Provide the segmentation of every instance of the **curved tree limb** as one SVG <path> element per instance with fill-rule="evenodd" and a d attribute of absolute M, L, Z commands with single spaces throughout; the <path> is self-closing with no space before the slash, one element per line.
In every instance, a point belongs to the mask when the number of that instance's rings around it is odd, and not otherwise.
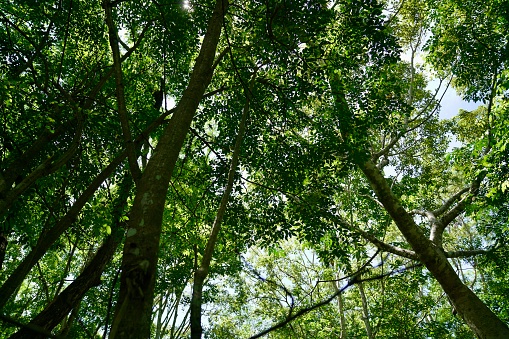
<path fill-rule="evenodd" d="M 440 284 L 453 303 L 456 309 L 475 334 L 483 338 L 494 338 L 509 337 L 509 328 L 463 283 L 445 256 L 441 248 L 427 238 L 423 231 L 418 227 L 412 217 L 401 204 L 390 188 L 385 178 L 372 160 L 358 164 L 370 183 L 375 193 L 383 204 L 386 210 L 421 261 L 433 275 Z"/>
<path fill-rule="evenodd" d="M 354 274 L 353 278 L 348 281 L 346 285 L 339 289 L 333 294 L 329 297 L 318 303 L 301 309 L 299 311 L 288 317 L 286 319 L 255 335 L 250 337 L 249 339 L 254 339 L 262 337 L 269 333 L 274 331 L 285 326 L 297 318 L 310 312 L 318 308 L 328 304 L 350 287 L 358 283 L 363 282 L 371 281 L 380 279 L 409 270 L 422 265 L 423 264 L 417 264 L 406 267 L 383 274 L 372 277 L 361 279 L 356 275 Z M 332 280 L 327 280 L 328 282 Z"/>
<path fill-rule="evenodd" d="M 414 260 L 419 260 L 419 258 L 414 251 L 402 248 L 388 244 L 380 240 L 376 237 L 368 232 L 367 232 L 356 226 L 352 225 L 342 218 L 335 216 L 332 218 L 342 227 L 360 235 L 366 240 L 372 243 L 380 250 L 394 254 L 403 257 Z"/>
<path fill-rule="evenodd" d="M 436 217 L 438 217 L 447 211 L 452 204 L 459 199 L 462 195 L 470 190 L 470 187 L 465 187 L 456 193 L 443 203 L 442 206 L 437 209 L 433 210 L 431 213 Z"/>

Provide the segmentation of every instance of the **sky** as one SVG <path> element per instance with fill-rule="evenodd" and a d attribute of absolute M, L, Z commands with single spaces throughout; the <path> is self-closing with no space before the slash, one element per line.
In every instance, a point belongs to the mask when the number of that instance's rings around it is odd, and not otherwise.
<path fill-rule="evenodd" d="M 443 97 L 441 103 L 440 117 L 443 119 L 449 119 L 458 114 L 459 109 L 462 109 L 470 111 L 478 107 L 482 103 L 469 102 L 465 101 L 456 93 L 455 89 L 449 86 L 446 93 Z M 415 66 L 422 65 L 425 63 L 423 58 L 424 56 L 422 52 L 417 52 L 415 56 L 414 62 Z M 434 92 L 439 84 L 439 81 L 435 79 L 436 80 L 431 80 L 428 84 L 427 89 Z M 409 50 L 408 50 L 401 54 L 401 59 L 410 63 L 410 56 L 411 54 Z M 443 91 L 441 91 L 437 97 L 438 99 L 442 95 Z M 445 84 L 442 85 L 445 87 Z"/>
<path fill-rule="evenodd" d="M 465 101 L 456 93 L 455 89 L 450 86 L 442 99 L 441 104 L 440 118 L 445 119 L 449 119 L 458 114 L 459 109 L 463 109 L 469 111 L 476 109 L 482 103 L 471 102 Z M 433 80 L 428 84 L 428 89 L 435 91 L 438 84 L 438 80 Z M 442 90 L 439 95 L 440 95 L 444 92 Z"/>

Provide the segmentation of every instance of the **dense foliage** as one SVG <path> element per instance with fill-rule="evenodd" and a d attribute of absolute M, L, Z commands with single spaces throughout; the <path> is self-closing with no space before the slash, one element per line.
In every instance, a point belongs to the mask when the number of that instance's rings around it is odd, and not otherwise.
<path fill-rule="evenodd" d="M 262 335 L 272 338 L 473 338 L 492 338 L 509 333 L 509 219 L 509 1 L 414 0 L 176 1 L 0 0 L 0 322 L 0 337 L 29 338 L 53 336 L 75 338 L 247 338 Z M 441 99 L 456 92 L 479 107 L 473 111 L 441 112 Z"/>

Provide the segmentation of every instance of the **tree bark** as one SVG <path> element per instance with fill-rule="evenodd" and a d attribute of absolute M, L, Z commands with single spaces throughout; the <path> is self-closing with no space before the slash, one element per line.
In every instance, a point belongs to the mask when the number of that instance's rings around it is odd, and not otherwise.
<path fill-rule="evenodd" d="M 392 191 L 385 178 L 373 161 L 369 160 L 359 165 L 370 183 L 376 195 L 420 260 L 435 277 L 451 300 L 458 313 L 472 330 L 480 338 L 509 338 L 509 327 L 497 317 L 468 287 L 464 285 L 447 259 L 442 249 L 427 238 L 423 232 L 417 225 L 410 214 L 406 211 Z"/>
<path fill-rule="evenodd" d="M 0 229 L 0 272 L 2 269 L 4 260 L 5 260 L 6 251 L 8 243 L 7 235 L 7 231 L 6 229 L 4 234 L 4 230 Z"/>
<path fill-rule="evenodd" d="M 215 8 L 208 25 L 207 30 L 188 85 L 168 125 L 165 129 L 153 154 L 141 178 L 131 212 L 127 237 L 124 247 L 120 291 L 110 334 L 110 338 L 150 338 L 151 319 L 162 219 L 166 198 L 166 194 L 175 164 L 199 104 L 212 78 L 215 54 L 220 36 L 227 0 L 217 0 Z"/>
<path fill-rule="evenodd" d="M 111 260 L 118 246 L 123 239 L 124 229 L 122 226 L 122 218 L 132 185 L 131 177 L 126 174 L 121 187 L 115 207 L 113 216 L 114 224 L 112 228 L 112 234 L 107 238 L 91 260 L 86 266 L 78 277 L 32 320 L 28 325 L 34 325 L 49 331 L 62 322 L 63 319 L 74 309 L 78 308 L 81 301 L 88 290 L 94 286 L 98 286 L 101 282 L 100 278 L 106 266 Z M 43 339 L 47 337 L 39 331 L 35 332 L 26 327 L 24 327 L 9 338 L 14 339 L 26 338 Z"/>
<path fill-rule="evenodd" d="M 202 315 L 202 294 L 205 280 L 208 274 L 215 246 L 221 226 L 222 221 L 227 208 L 228 201 L 233 187 L 235 175 L 239 159 L 242 141 L 244 136 L 249 110 L 250 99 L 256 76 L 256 71 L 251 78 L 250 87 L 246 92 L 246 103 L 244 107 L 235 144 L 231 162 L 229 170 L 227 183 L 210 233 L 200 266 L 196 271 L 194 275 L 193 290 L 190 308 L 191 312 L 191 316 L 190 320 L 191 326 L 191 339 L 200 339 L 202 335 L 201 317 Z"/>
<path fill-rule="evenodd" d="M 105 20 L 108 27 L 108 31 L 110 46 L 112 51 L 113 63 L 116 85 L 116 92 L 118 112 L 125 144 L 128 156 L 128 160 L 131 173 L 136 184 L 141 176 L 141 172 L 137 162 L 136 149 L 135 145 L 133 142 L 130 130 L 128 115 L 125 99 L 123 80 L 122 64 L 118 42 L 119 39 L 117 30 L 113 20 L 113 6 L 109 0 L 104 0 L 103 5 L 105 12 Z"/>
<path fill-rule="evenodd" d="M 341 293 L 340 294 L 340 290 L 338 286 L 338 281 L 339 277 L 336 273 L 335 280 L 331 281 L 334 290 L 337 295 L 337 302 L 338 310 L 340 317 L 340 328 L 341 330 L 339 339 L 347 339 L 346 320 L 345 315 L 344 306 Z M 330 266 L 334 267 L 333 265 Z"/>
<path fill-rule="evenodd" d="M 372 328 L 371 328 L 369 312 L 367 300 L 364 289 L 362 281 L 357 284 L 357 286 L 358 286 L 362 304 L 363 314 L 362 319 L 365 324 L 367 336 L 369 339 L 373 339 L 374 338 Z"/>
<path fill-rule="evenodd" d="M 93 286 L 98 286 L 101 282 L 100 278 L 104 269 L 111 259 L 116 249 L 122 238 L 122 232 L 120 231 L 110 236 L 101 247 L 90 263 L 83 271 L 78 278 L 63 291 L 41 312 L 28 324 L 35 325 L 50 331 L 62 321 L 74 308 L 78 306 L 86 292 Z M 39 332 L 32 331 L 26 327 L 25 326 L 9 338 L 11 339 L 19 339 L 23 338 L 30 339 L 43 339 L 47 336 Z"/>
<path fill-rule="evenodd" d="M 120 164 L 125 157 L 119 156 L 98 175 L 87 188 L 80 197 L 73 205 L 64 217 L 57 222 L 50 230 L 40 235 L 38 243 L 8 278 L 0 288 L 0 309 L 3 308 L 16 289 L 20 286 L 26 276 L 38 261 L 61 235 L 71 226 L 87 202 L 94 194 L 100 186 Z"/>

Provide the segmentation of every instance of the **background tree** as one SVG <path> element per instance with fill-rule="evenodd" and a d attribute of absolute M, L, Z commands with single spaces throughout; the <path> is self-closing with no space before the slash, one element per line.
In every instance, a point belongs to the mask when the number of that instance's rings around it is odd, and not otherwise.
<path fill-rule="evenodd" d="M 3 337 L 33 338 L 53 335 L 121 338 L 202 336 L 227 338 L 255 336 L 270 327 L 274 337 L 435 337 L 450 333 L 457 337 L 476 335 L 486 338 L 507 336 L 507 220 L 507 4 L 497 1 L 307 1 L 191 2 L 154 1 L 150 2 L 108 1 L 89 4 L 78 0 L 23 2 L 0 1 L 0 110 L 1 114 L 0 153 L 0 302 Z M 483 103 L 476 111 L 462 111 L 448 121 L 440 118 L 441 92 L 451 84 L 466 98 Z M 161 109 L 154 109 L 153 91 L 164 91 Z M 444 86 L 434 91 L 427 87 L 433 75 Z M 242 125 L 246 126 L 241 148 L 235 146 Z"/>

